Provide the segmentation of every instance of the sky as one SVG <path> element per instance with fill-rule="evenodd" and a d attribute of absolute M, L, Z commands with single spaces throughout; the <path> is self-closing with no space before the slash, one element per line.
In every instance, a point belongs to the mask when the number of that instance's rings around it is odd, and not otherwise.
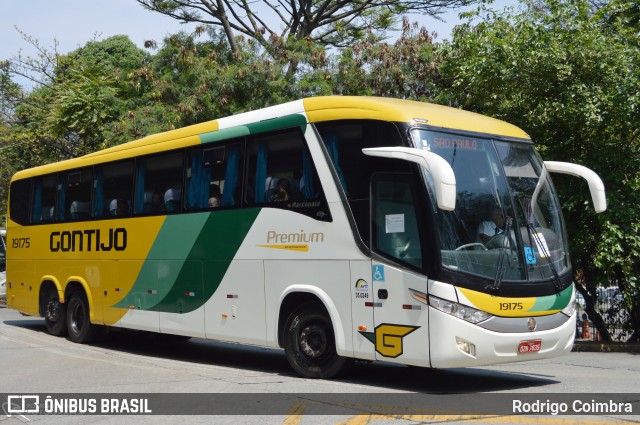
<path fill-rule="evenodd" d="M 160 46 L 165 35 L 176 33 L 182 30 L 191 31 L 196 27 L 192 24 L 184 25 L 173 19 L 160 14 L 148 11 L 134 0 L 0 0 L 0 43 L 0 60 L 6 60 L 17 56 L 19 52 L 28 56 L 35 56 L 35 51 L 22 37 L 16 28 L 37 40 L 46 49 L 53 50 L 54 42 L 58 42 L 57 51 L 62 54 L 75 50 L 93 39 L 100 40 L 119 34 L 126 34 L 138 47 L 143 48 L 144 40 L 155 40 Z M 460 22 L 458 16 L 459 11 L 451 11 L 442 16 L 446 22 L 427 17 L 411 16 L 411 20 L 417 20 L 431 32 L 435 30 L 438 34 L 437 41 L 449 37 L 453 26 Z M 503 4 L 513 0 L 498 0 L 496 4 Z"/>

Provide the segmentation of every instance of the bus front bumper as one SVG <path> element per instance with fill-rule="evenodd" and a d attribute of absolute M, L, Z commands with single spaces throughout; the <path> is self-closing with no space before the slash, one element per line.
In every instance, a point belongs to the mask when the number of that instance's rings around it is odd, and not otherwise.
<path fill-rule="evenodd" d="M 429 321 L 430 333 L 430 353 L 431 367 L 440 368 L 468 367 L 535 360 L 556 357 L 570 352 L 573 346 L 576 328 L 576 322 L 575 313 L 559 326 L 552 329 L 542 331 L 502 333 L 485 329 L 479 326 L 454 317 L 430 307 Z"/>

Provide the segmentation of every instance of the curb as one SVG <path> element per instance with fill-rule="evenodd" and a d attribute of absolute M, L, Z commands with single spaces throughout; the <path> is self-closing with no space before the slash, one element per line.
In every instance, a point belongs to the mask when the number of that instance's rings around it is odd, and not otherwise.
<path fill-rule="evenodd" d="M 575 341 L 572 352 L 591 352 L 614 353 L 633 353 L 640 354 L 640 344 L 632 343 L 633 344 L 621 343 L 607 343 L 591 341 Z"/>

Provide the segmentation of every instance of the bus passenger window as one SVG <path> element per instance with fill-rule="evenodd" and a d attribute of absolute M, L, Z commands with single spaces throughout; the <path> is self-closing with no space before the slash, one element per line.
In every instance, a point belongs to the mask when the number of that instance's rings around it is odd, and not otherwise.
<path fill-rule="evenodd" d="M 230 207 L 238 205 L 238 195 L 240 184 L 238 177 L 241 161 L 241 145 L 233 143 L 228 145 L 194 150 L 188 153 L 186 190 L 185 209 L 193 211 L 221 207 Z"/>
<path fill-rule="evenodd" d="M 289 132 L 257 137 L 251 142 L 249 150 L 249 185 L 252 189 L 248 196 L 248 200 L 256 204 L 283 201 L 317 199 L 320 194 L 320 187 L 315 169 L 309 155 L 304 146 L 304 140 L 297 130 Z"/>
<path fill-rule="evenodd" d="M 10 190 L 10 218 L 17 223 L 23 225 L 28 224 L 29 220 L 29 206 L 31 193 L 32 183 L 30 179 L 18 180 L 11 183 Z"/>
<path fill-rule="evenodd" d="M 181 211 L 182 182 L 183 178 L 183 151 L 155 155 L 138 159 L 136 167 L 136 174 L 134 211 L 135 215 L 172 213 Z"/>
<path fill-rule="evenodd" d="M 258 205 L 265 203 L 267 207 L 289 209 L 304 214 L 319 220 L 331 221 L 331 217 L 314 164 L 306 146 L 305 140 L 298 128 L 287 131 L 256 136 L 249 141 L 247 160 L 246 199 L 247 203 Z"/>
<path fill-rule="evenodd" d="M 89 210 L 89 204 L 92 188 L 93 174 L 91 168 L 85 168 L 81 170 L 75 170 L 60 174 L 60 178 L 58 188 L 58 192 L 56 220 L 62 221 L 65 220 L 85 220 L 90 217 Z"/>
<path fill-rule="evenodd" d="M 40 178 L 35 179 L 32 197 L 32 202 L 31 223 L 37 223 L 50 222 L 54 220 L 56 188 L 57 176 L 55 175 L 47 175 Z"/>
<path fill-rule="evenodd" d="M 131 215 L 132 190 L 133 186 L 134 168 L 132 159 L 115 163 L 100 165 L 95 167 L 95 177 L 92 213 L 93 218 L 103 218 L 127 215 Z M 118 200 L 120 200 L 120 208 L 118 208 Z"/>

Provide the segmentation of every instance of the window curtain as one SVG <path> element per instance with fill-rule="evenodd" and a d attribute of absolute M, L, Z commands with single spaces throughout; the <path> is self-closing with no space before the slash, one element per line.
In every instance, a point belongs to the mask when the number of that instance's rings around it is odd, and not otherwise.
<path fill-rule="evenodd" d="M 236 145 L 228 148 L 227 161 L 225 175 L 225 179 L 224 190 L 222 195 L 221 206 L 234 206 L 236 202 L 235 199 L 235 194 L 237 189 L 239 169 L 238 165 L 239 161 L 239 156 L 240 147 Z M 265 175 L 266 173 L 266 163 L 265 165 Z M 263 191 L 263 197 L 264 195 L 264 189 Z"/>
<path fill-rule="evenodd" d="M 95 170 L 95 180 L 94 201 L 92 215 L 94 217 L 102 217 L 104 213 L 104 172 L 102 167 L 97 167 Z"/>
<path fill-rule="evenodd" d="M 303 173 L 300 185 L 301 189 L 304 199 L 311 199 L 315 198 L 316 192 L 314 186 L 314 176 L 313 167 L 309 153 L 305 150 L 303 150 L 302 163 L 302 171 Z"/>
<path fill-rule="evenodd" d="M 140 163 L 137 168 L 136 173 L 135 199 L 134 206 L 135 210 L 135 214 L 139 214 L 143 213 L 144 207 L 144 199 L 145 177 L 145 168 L 144 163 Z"/>
<path fill-rule="evenodd" d="M 36 180 L 34 187 L 34 199 L 32 215 L 32 222 L 36 223 L 41 221 L 42 215 L 42 180 Z"/>
<path fill-rule="evenodd" d="M 267 153 L 266 144 L 260 144 L 257 157 L 256 169 L 255 182 L 254 203 L 263 203 L 267 200 L 265 194 L 266 188 L 267 166 Z"/>
<path fill-rule="evenodd" d="M 209 188 L 211 177 L 211 167 L 203 167 L 203 152 L 199 152 L 192 155 L 191 160 L 191 172 L 188 185 L 187 200 L 187 209 L 199 209 L 208 207 L 209 192 Z"/>
<path fill-rule="evenodd" d="M 327 147 L 330 156 L 334 164 L 337 173 L 345 193 L 348 197 L 348 192 L 341 167 L 340 168 L 338 153 L 338 137 L 334 134 L 328 134 L 323 138 Z"/>
<path fill-rule="evenodd" d="M 70 211 L 65 211 L 66 199 L 66 175 L 59 175 L 58 182 L 58 186 L 57 205 L 55 209 L 55 219 L 61 221 L 65 219 L 65 215 L 70 217 Z M 49 218 L 53 219 L 54 217 L 52 216 Z"/>

